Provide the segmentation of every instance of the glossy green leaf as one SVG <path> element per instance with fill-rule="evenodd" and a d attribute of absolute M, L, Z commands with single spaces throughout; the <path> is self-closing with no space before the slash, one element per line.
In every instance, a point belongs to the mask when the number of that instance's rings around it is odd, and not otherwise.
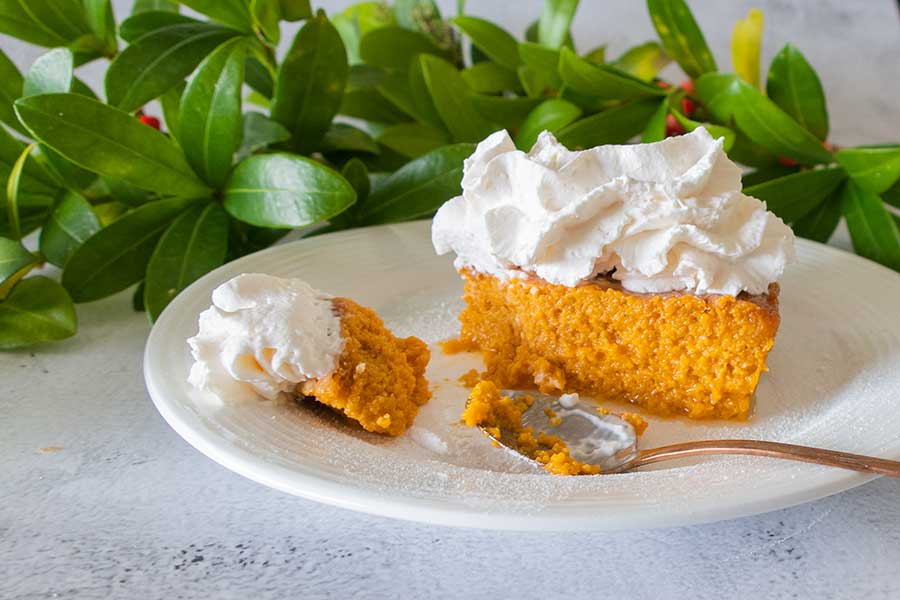
<path fill-rule="evenodd" d="M 533 42 L 523 42 L 518 45 L 518 50 L 520 59 L 528 68 L 545 82 L 552 87 L 558 90 L 562 85 L 562 80 L 559 73 L 560 51 L 545 47 Z"/>
<path fill-rule="evenodd" d="M 888 204 L 896 208 L 900 208 L 900 180 L 890 188 L 881 194 L 883 200 Z"/>
<path fill-rule="evenodd" d="M 463 143 L 440 148 L 408 163 L 382 182 L 366 201 L 362 216 L 366 223 L 383 223 L 403 221 L 431 214 L 447 200 L 459 194 L 462 175 L 463 161 L 474 151 L 474 145 Z"/>
<path fill-rule="evenodd" d="M 48 172 L 52 174 L 62 186 L 75 189 L 87 189 L 97 180 L 97 175 L 72 163 L 48 147 L 39 144 L 33 154 L 38 162 L 44 166 Z"/>
<path fill-rule="evenodd" d="M 658 109 L 658 101 L 654 99 L 644 99 L 607 110 L 574 122 L 560 131 L 557 136 L 558 140 L 570 149 L 587 148 L 603 144 L 619 144 L 624 143 L 642 132 L 645 125 Z"/>
<path fill-rule="evenodd" d="M 841 183 L 846 180 L 846 173 L 838 168 L 823 169 L 802 171 L 746 188 L 742 191 L 746 194 L 761 199 L 767 203 L 768 209 L 789 223 L 794 222 L 812 211 L 834 192 Z"/>
<path fill-rule="evenodd" d="M 163 11 L 145 11 L 136 14 L 123 21 L 119 27 L 119 36 L 127 42 L 133 42 L 150 33 L 170 26 L 192 24 L 196 25 L 202 22 L 175 12 Z"/>
<path fill-rule="evenodd" d="M 249 2 L 245 0 L 178 0 L 184 5 L 222 24 L 238 30 L 248 32 L 252 31 L 252 17 L 250 13 Z"/>
<path fill-rule="evenodd" d="M 379 147 L 373 138 L 366 132 L 358 128 L 346 123 L 332 123 L 322 140 L 321 149 L 323 153 L 338 152 L 362 152 L 375 154 L 379 153 Z"/>
<path fill-rule="evenodd" d="M 131 14 L 135 15 L 146 12 L 152 12 L 156 11 L 177 13 L 180 7 L 176 0 L 135 0 Z"/>
<path fill-rule="evenodd" d="M 72 87 L 74 74 L 74 56 L 68 48 L 56 48 L 37 58 L 28 71 L 24 79 L 22 95 L 24 97 L 41 94 L 54 93 L 65 93 L 70 91 Z"/>
<path fill-rule="evenodd" d="M 229 216 L 218 202 L 190 208 L 173 221 L 159 240 L 147 266 L 144 284 L 144 304 L 151 320 L 155 320 L 176 295 L 197 279 L 224 263 L 227 251 L 229 228 Z"/>
<path fill-rule="evenodd" d="M 204 23 L 183 23 L 169 26 L 155 30 L 141 37 L 121 52 L 109 66 L 105 79 L 106 92 L 109 103 L 127 111 L 131 111 L 158 97 L 182 81 L 218 46 L 240 33 L 234 30 Z"/>
<path fill-rule="evenodd" d="M 669 112 L 669 103 L 667 99 L 663 99 L 659 104 L 657 108 L 643 130 L 641 140 L 642 143 L 650 143 L 663 140 L 666 136 L 666 122 Z"/>
<path fill-rule="evenodd" d="M 798 172 L 799 167 L 793 166 L 787 166 L 778 164 L 768 167 L 759 169 L 749 172 L 745 172 L 742 176 L 742 185 L 745 190 L 750 187 L 757 185 Z"/>
<path fill-rule="evenodd" d="M 46 277 L 39 276 L 27 278 L 16 285 L 6 299 L 0 303 L 0 349 L 6 350 L 24 347 L 42 342 L 60 340 L 73 336 L 77 329 L 77 318 L 72 300 L 60 284 Z"/>
<path fill-rule="evenodd" d="M 13 239 L 17 240 L 21 239 L 22 235 L 18 203 L 21 178 L 26 164 L 36 144 L 30 144 L 24 149 L 11 168 L 6 187 L 6 206 L 7 220 L 9 224 Z"/>
<path fill-rule="evenodd" d="M 281 9 L 280 4 L 281 0 L 250 0 L 250 10 L 254 28 L 268 44 L 277 45 L 280 40 L 280 31 Z"/>
<path fill-rule="evenodd" d="M 736 134 L 732 129 L 722 126 L 709 123 L 699 122 L 688 118 L 679 111 L 674 109 L 669 111 L 675 118 L 680 125 L 684 128 L 685 132 L 691 132 L 702 126 L 709 132 L 714 139 L 724 138 L 723 148 L 726 152 L 730 151 L 736 139 Z"/>
<path fill-rule="evenodd" d="M 887 190 L 900 179 L 900 146 L 887 146 L 885 147 L 865 147 L 844 149 L 837 152 L 836 159 L 860 188 L 873 193 L 879 194 Z"/>
<path fill-rule="evenodd" d="M 855 251 L 861 255 L 900 272 L 900 231 L 896 222 L 877 195 L 862 189 L 851 180 L 845 185 L 841 199 L 841 206 Z"/>
<path fill-rule="evenodd" d="M 491 94 L 520 90 L 520 83 L 516 72 L 492 62 L 481 62 L 461 72 L 462 77 L 471 90 L 478 93 Z"/>
<path fill-rule="evenodd" d="M 363 36 L 360 41 L 360 57 L 369 65 L 405 71 L 409 66 L 411 60 L 415 59 L 417 55 L 422 54 L 444 56 L 445 52 L 438 47 L 428 36 L 418 32 L 394 26 L 388 26 L 370 31 Z"/>
<path fill-rule="evenodd" d="M 177 141 L 181 131 L 180 122 L 181 104 L 182 96 L 186 87 L 186 83 L 182 82 L 167 91 L 158 99 L 162 110 L 164 125 L 170 136 Z"/>
<path fill-rule="evenodd" d="M 23 85 L 23 77 L 14 64 L 0 48 L 0 122 L 22 133 L 26 132 L 19 122 L 15 114 L 13 107 L 13 103 L 22 95 Z"/>
<path fill-rule="evenodd" d="M 291 22 L 311 18 L 313 14 L 310 4 L 310 0 L 280 0 L 280 11 L 282 19 Z"/>
<path fill-rule="evenodd" d="M 840 221 L 841 215 L 841 199 L 842 191 L 840 187 L 810 212 L 790 225 L 797 236 L 825 243 L 829 241 Z"/>
<path fill-rule="evenodd" d="M 717 121 L 728 124 L 733 122 L 736 105 L 740 102 L 741 91 L 746 84 L 734 74 L 720 73 L 709 73 L 695 80 L 695 92 L 706 108 Z"/>
<path fill-rule="evenodd" d="M 473 44 L 479 48 L 494 62 L 514 71 L 520 63 L 518 44 L 515 38 L 502 28 L 484 19 L 471 16 L 460 16 L 455 18 L 451 22 L 461 29 L 471 39 Z"/>
<path fill-rule="evenodd" d="M 437 110 L 424 74 L 424 63 L 421 59 L 411 62 L 408 72 L 408 83 L 410 95 L 414 108 L 414 116 L 418 121 L 428 124 L 437 129 L 446 130 L 443 120 Z"/>
<path fill-rule="evenodd" d="M 377 138 L 379 143 L 407 157 L 415 158 L 448 144 L 449 140 L 447 133 L 425 124 L 419 123 L 403 123 L 386 127 Z"/>
<path fill-rule="evenodd" d="M 538 23 L 537 40 L 541 45 L 554 49 L 558 49 L 562 47 L 569 36 L 569 30 L 578 5 L 578 0 L 545 0 L 542 14 Z"/>
<path fill-rule="evenodd" d="M 583 55 L 582 57 L 589 62 L 596 64 L 606 64 L 606 52 L 607 46 L 604 44 L 593 49 Z"/>
<path fill-rule="evenodd" d="M 4 33 L 35 45 L 46 47 L 65 46 L 84 36 L 91 35 L 92 31 L 88 23 L 80 0 L 0 0 L 0 33 Z"/>
<path fill-rule="evenodd" d="M 25 248 L 19 241 L 0 237 L 0 302 L 25 273 L 39 263 L 39 259 Z"/>
<path fill-rule="evenodd" d="M 213 187 L 222 187 L 230 170 L 234 154 L 240 146 L 242 133 L 241 106 L 241 90 L 243 83 L 246 52 L 246 43 L 244 39 L 236 38 L 221 45 L 203 61 L 183 92 L 180 103 L 179 117 L 180 131 L 178 138 L 188 160 L 195 172 Z"/>
<path fill-rule="evenodd" d="M 580 93 L 604 99 L 626 100 L 649 96 L 665 95 L 665 91 L 657 87 L 609 66 L 593 64 L 579 57 L 569 49 L 563 48 L 560 55 L 559 71 L 561 78 L 565 84 Z"/>
<path fill-rule="evenodd" d="M 738 20 L 733 29 L 731 43 L 731 50 L 733 66 L 736 74 L 749 84 L 755 87 L 759 87 L 760 75 L 760 52 L 764 23 L 764 18 L 761 10 L 753 8 L 748 13 L 746 18 Z"/>
<path fill-rule="evenodd" d="M 40 251 L 47 260 L 58 267 L 63 267 L 74 252 L 90 237 L 100 229 L 100 223 L 87 200 L 77 192 L 68 191 L 56 206 L 42 229 L 40 237 Z"/>
<path fill-rule="evenodd" d="M 496 123 L 500 127 L 508 129 L 517 129 L 533 109 L 544 100 L 540 98 L 502 97 L 471 94 L 469 99 L 475 110 L 483 117 L 492 123 Z"/>
<path fill-rule="evenodd" d="M 348 54 L 348 59 L 351 64 L 361 63 L 360 50 L 360 41 L 363 36 L 374 29 L 394 25 L 394 19 L 392 11 L 386 3 L 374 1 L 353 4 L 340 13 L 332 15 L 331 21 L 340 34 Z"/>
<path fill-rule="evenodd" d="M 374 86 L 378 94 L 386 99 L 397 108 L 405 113 L 405 114 L 418 120 L 426 120 L 429 115 L 419 112 L 418 106 L 413 98 L 409 83 L 409 79 L 408 74 L 400 72 L 395 72 L 385 76 Z"/>
<path fill-rule="evenodd" d="M 197 201 L 192 199 L 175 198 L 149 203 L 126 213 L 87 239 L 69 258 L 63 271 L 62 284 L 69 292 L 75 302 L 88 302 L 108 296 L 132 286 L 143 279 L 147 265 L 162 233 L 175 218 Z"/>
<path fill-rule="evenodd" d="M 545 100 L 531 112 L 522 124 L 515 138 L 516 147 L 526 152 L 533 146 L 541 132 L 545 130 L 555 133 L 578 119 L 582 114 L 581 108 L 565 100 L 557 98 Z"/>
<path fill-rule="evenodd" d="M 322 164 L 306 158 L 288 154 L 270 154 L 252 156 L 239 163 L 233 171 L 225 190 L 225 208 L 235 218 L 253 225 L 276 228 L 290 228 L 310 225 L 337 215 L 354 203 L 356 197 L 353 189 L 341 175 Z"/>
<path fill-rule="evenodd" d="M 105 176 L 123 180 L 139 187 L 165 194 L 188 196 L 204 196 L 209 190 L 191 169 L 179 148 L 168 138 L 156 130 L 141 123 L 127 113 L 77 94 L 48 94 L 19 100 L 16 104 L 17 115 L 36 138 L 77 165 Z"/>
<path fill-rule="evenodd" d="M 357 158 L 353 158 L 344 165 L 341 172 L 343 176 L 353 188 L 356 193 L 357 199 L 357 205 L 353 208 L 357 208 L 368 196 L 371 190 L 371 181 L 365 164 Z"/>
<path fill-rule="evenodd" d="M 770 99 L 805 128 L 822 141 L 827 137 L 829 127 L 825 96 L 819 79 L 815 71 L 799 50 L 788 43 L 774 58 L 769 69 L 766 90 Z"/>
<path fill-rule="evenodd" d="M 256 58 L 249 57 L 245 66 L 245 76 L 247 85 L 264 98 L 271 99 L 274 94 L 274 90 L 275 84 L 273 75 L 265 65 Z"/>
<path fill-rule="evenodd" d="M 739 95 L 733 106 L 734 116 L 738 127 L 754 142 L 780 156 L 786 156 L 804 164 L 828 163 L 833 159 L 831 153 L 823 147 L 821 141 L 799 124 L 769 99 L 747 84 L 742 84 Z"/>
<path fill-rule="evenodd" d="M 251 112 L 243 115 L 243 132 L 241 145 L 238 150 L 235 157 L 237 161 L 241 160 L 259 150 L 269 146 L 290 140 L 290 132 L 280 124 L 259 113 Z"/>
<path fill-rule="evenodd" d="M 315 149 L 328 129 L 333 118 L 339 110 L 349 71 L 345 49 L 338 33 L 321 10 L 316 17 L 305 24 L 298 33 L 287 55 L 280 66 L 272 109 L 272 117 L 292 132 L 292 146 L 299 152 L 309 152 Z"/>
<path fill-rule="evenodd" d="M 714 58 L 690 10 L 684 0 L 647 0 L 648 9 L 654 26 L 667 53 L 676 60 L 688 76 L 695 79 L 706 73 L 718 70 Z"/>
<path fill-rule="evenodd" d="M 421 55 L 420 59 L 425 81 L 435 108 L 455 141 L 462 142 L 478 142 L 497 128 L 478 113 L 472 105 L 469 99 L 468 87 L 462 77 L 453 65 L 435 56 Z"/>
<path fill-rule="evenodd" d="M 408 120 L 407 116 L 375 90 L 366 89 L 351 90 L 344 93 L 339 110 L 339 114 L 377 123 L 398 123 Z"/>
<path fill-rule="evenodd" d="M 107 44 L 109 53 L 114 54 L 116 50 L 116 23 L 111 0 L 82 0 L 86 17 L 89 25 L 98 38 L 104 41 Z"/>
<path fill-rule="evenodd" d="M 657 42 L 648 42 L 629 49 L 610 65 L 645 81 L 652 81 L 662 69 L 670 63 L 672 59 Z"/>
<path fill-rule="evenodd" d="M 59 190 L 57 182 L 36 160 L 27 160 L 20 178 L 19 189 L 27 194 L 54 197 Z M 10 135 L 4 128 L 0 127 L 0 183 L 0 192 L 5 192 L 7 182 L 14 165 L 26 149 L 26 144 Z"/>

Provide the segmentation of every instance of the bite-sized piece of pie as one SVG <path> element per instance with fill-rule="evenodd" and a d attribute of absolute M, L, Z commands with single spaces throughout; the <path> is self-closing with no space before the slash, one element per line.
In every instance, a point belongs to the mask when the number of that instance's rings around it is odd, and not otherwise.
<path fill-rule="evenodd" d="M 431 354 L 424 342 L 414 337 L 402 339 L 394 336 L 373 311 L 346 298 L 334 298 L 315 289 L 300 279 L 284 279 L 262 274 L 242 274 L 219 286 L 212 294 L 213 305 L 200 315 L 198 334 L 188 340 L 195 361 L 188 380 L 196 388 L 211 392 L 225 402 L 298 395 L 309 396 L 343 413 L 369 431 L 395 436 L 401 434 L 412 424 L 419 409 L 431 396 L 424 374 Z"/>
<path fill-rule="evenodd" d="M 434 218 L 432 237 L 438 253 L 456 252 L 456 266 L 465 281 L 465 302 L 457 347 L 481 351 L 488 367 L 484 376 L 504 388 L 536 387 L 546 393 L 579 392 L 599 399 L 628 401 L 659 414 L 706 418 L 748 418 L 755 390 L 779 326 L 777 280 L 794 256 L 792 231 L 760 201 L 741 193 L 741 172 L 722 150 L 722 144 L 700 127 L 692 133 L 651 144 L 600 147 L 578 152 L 567 150 L 545 131 L 529 153 L 517 151 L 506 132 L 497 132 L 481 143 L 465 164 L 462 195 L 447 202 Z"/>

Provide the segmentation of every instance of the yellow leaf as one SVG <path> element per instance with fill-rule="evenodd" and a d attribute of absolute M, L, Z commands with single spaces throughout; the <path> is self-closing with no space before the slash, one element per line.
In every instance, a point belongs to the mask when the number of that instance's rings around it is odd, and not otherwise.
<path fill-rule="evenodd" d="M 733 64 L 736 74 L 752 86 L 759 87 L 760 71 L 760 50 L 764 23 L 763 12 L 758 9 L 751 9 L 748 13 L 746 18 L 738 21 L 733 30 L 731 46 Z"/>

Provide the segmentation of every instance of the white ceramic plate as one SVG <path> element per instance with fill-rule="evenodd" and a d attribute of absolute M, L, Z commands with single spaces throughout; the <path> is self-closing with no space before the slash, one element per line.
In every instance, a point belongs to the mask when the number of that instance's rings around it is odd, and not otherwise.
<path fill-rule="evenodd" d="M 145 354 L 145 380 L 157 409 L 178 433 L 207 456 L 243 476 L 285 492 L 351 509 L 394 517 L 457 526 L 539 530 L 610 529 L 682 525 L 750 515 L 816 499 L 864 483 L 871 477 L 846 471 L 763 458 L 726 457 L 656 465 L 655 469 L 627 474 L 589 477 L 553 477 L 493 448 L 477 431 L 456 425 L 467 393 L 455 379 L 481 361 L 472 355 L 445 356 L 434 345 L 428 373 L 435 394 L 408 434 L 394 440 L 363 432 L 317 406 L 262 402 L 219 407 L 186 384 L 191 359 L 184 340 L 195 333 L 198 313 L 209 305 L 211 289 L 235 275 L 249 271 L 303 278 L 315 286 L 375 308 L 398 335 L 417 335 L 430 344 L 455 334 L 462 286 L 449 258 L 433 255 L 427 221 L 347 231 L 275 247 L 226 265 L 193 284 L 168 307 L 151 332 Z M 756 414 L 748 424 L 653 419 L 642 441 L 644 447 L 693 439 L 743 437 L 805 444 L 900 459 L 900 276 L 874 263 L 821 244 L 798 240 L 799 264 L 792 267 L 782 280 L 782 326 L 758 392 Z"/>

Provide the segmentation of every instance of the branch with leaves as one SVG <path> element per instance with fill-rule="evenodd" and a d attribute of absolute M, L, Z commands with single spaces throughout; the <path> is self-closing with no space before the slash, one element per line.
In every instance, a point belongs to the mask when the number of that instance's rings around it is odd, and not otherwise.
<path fill-rule="evenodd" d="M 887 205 L 900 206 L 900 145 L 835 149 L 827 142 L 828 114 L 820 80 L 801 52 L 789 44 L 776 55 L 763 82 L 759 60 L 764 18 L 755 10 L 735 26 L 732 42 L 733 73 L 721 73 L 687 5 L 681 0 L 648 0 L 649 15 L 660 37 L 610 59 L 603 44 L 584 52 L 576 50 L 570 31 L 578 0 L 549 0 L 520 40 L 498 25 L 465 13 L 462 1 L 456 17 L 446 21 L 432 0 L 359 3 L 329 17 L 300 0 L 136 0 L 131 16 L 117 23 L 108 0 L 28 0 L 0 0 L 0 32 L 49 49 L 23 75 L 0 51 L 0 174 L 7 183 L 0 197 L 0 349 L 71 337 L 76 331 L 75 303 L 92 301 L 135 287 L 134 306 L 154 319 L 183 288 L 222 263 L 271 245 L 292 229 L 305 227 L 305 235 L 427 217 L 459 190 L 463 161 L 478 141 L 499 128 L 509 128 L 519 148 L 528 149 L 542 130 L 549 130 L 570 147 L 657 140 L 703 126 L 722 138 L 731 158 L 753 170 L 744 177 L 746 192 L 762 199 L 800 235 L 825 242 L 844 217 L 857 252 L 900 271 L 900 240 L 897 217 Z M 92 60 L 108 60 L 102 101 L 74 72 Z M 283 22 L 303 22 L 285 55 L 276 53 Z M 677 85 L 660 79 L 659 71 L 674 59 L 689 78 Z M 60 269 L 59 279 L 31 272 L 48 262 Z M 142 111 L 154 99 L 160 103 L 162 120 Z M 185 5 L 198 19 L 178 11 Z"/>

